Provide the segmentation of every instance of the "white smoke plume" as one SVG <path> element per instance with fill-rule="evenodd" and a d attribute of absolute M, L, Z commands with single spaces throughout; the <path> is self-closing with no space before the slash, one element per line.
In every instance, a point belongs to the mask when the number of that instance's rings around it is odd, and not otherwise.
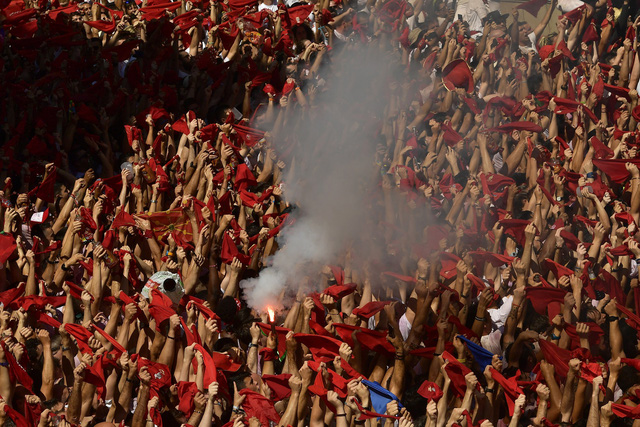
<path fill-rule="evenodd" d="M 249 307 L 261 310 L 268 305 L 283 306 L 279 298 L 284 289 L 297 290 L 303 275 L 318 273 L 308 270 L 319 265 L 333 262 L 346 243 L 356 239 L 364 233 L 370 218 L 373 162 L 377 141 L 375 137 L 383 114 L 385 91 L 389 84 L 393 61 L 382 59 L 378 50 L 360 48 L 343 52 L 335 58 L 324 75 L 328 83 L 318 96 L 317 107 L 309 113 L 290 118 L 286 135 L 296 143 L 293 154 L 295 165 L 286 180 L 286 199 L 298 206 L 293 214 L 297 222 L 283 230 L 279 239 L 280 250 L 271 257 L 270 265 L 262 270 L 257 278 L 244 280 L 241 284 Z"/>

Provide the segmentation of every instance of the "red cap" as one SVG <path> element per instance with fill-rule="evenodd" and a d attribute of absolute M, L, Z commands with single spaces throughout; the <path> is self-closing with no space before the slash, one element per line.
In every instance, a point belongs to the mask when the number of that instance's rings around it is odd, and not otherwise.
<path fill-rule="evenodd" d="M 461 59 L 456 59 L 448 64 L 442 71 L 442 77 L 445 87 L 450 91 L 456 88 L 463 88 L 468 93 L 472 93 L 474 90 L 474 84 L 473 75 L 467 63 Z"/>

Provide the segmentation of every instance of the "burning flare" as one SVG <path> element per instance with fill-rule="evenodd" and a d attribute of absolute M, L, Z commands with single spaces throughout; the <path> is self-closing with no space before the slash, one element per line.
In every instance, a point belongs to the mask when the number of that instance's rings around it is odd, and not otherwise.
<path fill-rule="evenodd" d="M 274 323 L 275 319 L 275 312 L 271 307 L 267 307 L 268 314 L 270 323 Z"/>

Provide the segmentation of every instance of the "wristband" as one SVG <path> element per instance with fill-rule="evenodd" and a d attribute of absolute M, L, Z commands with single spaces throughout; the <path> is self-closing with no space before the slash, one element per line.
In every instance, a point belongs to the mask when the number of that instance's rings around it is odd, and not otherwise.
<path fill-rule="evenodd" d="M 596 177 L 596 173 L 594 172 L 590 172 L 586 174 L 586 177 L 590 179 L 595 179 Z"/>
<path fill-rule="evenodd" d="M 5 367 L 9 367 L 9 363 L 7 362 L 0 362 L 0 366 Z"/>
<path fill-rule="evenodd" d="M 418 280 L 425 281 L 427 280 L 427 277 L 425 276 L 420 277 L 419 275 Z"/>
<path fill-rule="evenodd" d="M 169 336 L 167 336 L 167 339 L 175 340 L 175 337 Z"/>
<path fill-rule="evenodd" d="M 481 317 L 477 316 L 475 316 L 475 320 L 482 322 L 484 322 L 485 319 Z"/>
<path fill-rule="evenodd" d="M 343 414 L 336 414 L 336 418 L 339 417 L 346 417 L 346 413 L 341 413 Z"/>
<path fill-rule="evenodd" d="M 611 322 L 614 321 L 618 321 L 619 319 L 619 317 L 617 316 L 607 316 L 607 321 Z"/>
<path fill-rule="evenodd" d="M 485 393 L 495 393 L 495 390 L 492 388 L 487 387 L 483 390 L 485 390 Z"/>
<path fill-rule="evenodd" d="M 258 345 L 251 342 L 251 343 L 248 344 L 247 350 L 249 350 L 254 347 L 256 347 L 257 349 Z"/>
<path fill-rule="evenodd" d="M 64 264 L 66 263 L 62 263 L 60 267 L 63 271 L 67 271 L 70 269 Z"/>
<path fill-rule="evenodd" d="M 552 340 L 559 340 L 560 338 L 561 337 L 554 334 L 552 332 L 550 336 Z"/>

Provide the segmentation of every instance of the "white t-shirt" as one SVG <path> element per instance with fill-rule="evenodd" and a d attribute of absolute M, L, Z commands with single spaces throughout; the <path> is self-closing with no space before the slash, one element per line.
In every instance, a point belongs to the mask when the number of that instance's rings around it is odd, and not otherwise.
<path fill-rule="evenodd" d="M 264 3 L 261 3 L 258 7 L 258 11 L 261 11 L 265 9 L 269 10 L 275 13 L 278 11 L 278 7 L 277 4 L 268 5 Z"/>
<path fill-rule="evenodd" d="M 462 15 L 463 19 L 469 24 L 470 31 L 483 31 L 482 19 L 489 13 L 493 11 L 499 10 L 499 3 L 495 1 L 489 1 L 485 4 L 484 0 L 459 0 L 454 19 L 457 20 L 458 15 Z"/>

